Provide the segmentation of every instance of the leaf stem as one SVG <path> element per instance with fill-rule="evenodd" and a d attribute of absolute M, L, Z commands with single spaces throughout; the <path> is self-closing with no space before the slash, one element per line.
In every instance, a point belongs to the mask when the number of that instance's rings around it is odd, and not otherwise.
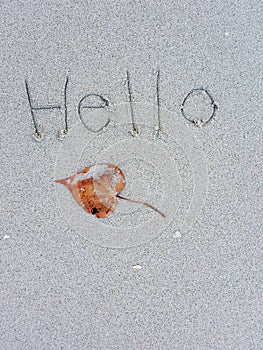
<path fill-rule="evenodd" d="M 164 214 L 156 208 L 153 206 L 147 203 L 143 202 L 130 199 L 129 199 L 125 197 L 123 197 L 119 195 L 115 196 L 120 199 L 122 199 L 133 203 L 140 204 L 144 205 L 145 206 L 150 208 L 158 213 L 163 217 L 166 217 L 166 215 Z"/>

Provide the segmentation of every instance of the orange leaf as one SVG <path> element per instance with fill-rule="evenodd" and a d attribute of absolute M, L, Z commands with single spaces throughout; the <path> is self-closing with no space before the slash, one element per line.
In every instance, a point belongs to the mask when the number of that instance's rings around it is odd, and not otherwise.
<path fill-rule="evenodd" d="M 125 177 L 122 171 L 119 167 L 112 164 L 97 164 L 88 167 L 74 175 L 64 179 L 56 180 L 56 182 L 63 184 L 70 190 L 79 205 L 90 214 L 94 215 L 98 218 L 105 218 L 111 214 L 115 209 L 117 205 L 117 198 L 144 205 L 156 211 L 164 217 L 166 216 L 151 205 L 147 203 L 137 201 L 126 198 L 119 195 L 125 185 Z"/>

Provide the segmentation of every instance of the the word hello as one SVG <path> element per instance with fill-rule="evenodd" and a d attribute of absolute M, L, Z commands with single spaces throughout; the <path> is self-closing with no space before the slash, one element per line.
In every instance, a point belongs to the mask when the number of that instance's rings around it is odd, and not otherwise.
<path fill-rule="evenodd" d="M 181 105 L 181 114 L 187 121 L 192 123 L 196 126 L 203 126 L 209 122 L 213 118 L 218 107 L 210 93 L 205 88 L 194 88 L 184 98 Z M 25 86 L 33 123 L 34 129 L 34 137 L 37 141 L 41 141 L 44 135 L 39 126 L 35 114 L 36 111 L 43 110 L 52 110 L 56 109 L 61 110 L 64 116 L 64 128 L 59 133 L 59 137 L 61 140 L 66 137 L 69 131 L 68 120 L 67 99 L 69 78 L 67 77 L 64 85 L 63 96 L 63 103 L 60 105 L 36 106 L 33 105 L 32 98 L 27 80 L 25 80 Z M 106 108 L 110 106 L 109 100 L 105 97 L 99 94 L 93 93 L 89 93 L 81 98 L 78 104 L 78 115 L 84 127 L 91 132 L 96 133 L 106 129 L 110 122 L 110 118 L 106 123 L 96 130 L 91 128 L 84 122 L 83 115 L 83 109 L 91 109 Z M 201 93 L 205 94 L 209 105 L 211 105 L 211 114 L 205 118 L 192 118 L 186 115 L 184 109 L 189 99 L 195 94 L 199 94 Z M 127 90 L 129 99 L 131 120 L 132 128 L 131 132 L 133 136 L 138 135 L 139 131 L 135 122 L 133 101 L 132 90 L 129 72 L 127 70 Z M 158 122 L 156 130 L 158 136 L 161 132 L 160 97 L 160 72 L 157 70 L 156 88 L 156 92 L 157 114 Z"/>

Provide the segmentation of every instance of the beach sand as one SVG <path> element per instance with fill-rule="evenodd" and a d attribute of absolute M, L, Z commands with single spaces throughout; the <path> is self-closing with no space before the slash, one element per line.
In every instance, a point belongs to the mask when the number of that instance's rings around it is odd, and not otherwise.
<path fill-rule="evenodd" d="M 262 222 L 262 131 L 261 101 L 262 97 L 262 38 L 262 7 L 256 1 L 228 2 L 198 1 L 186 3 L 126 2 L 56 2 L 2 1 L 0 14 L 2 32 L 1 63 L 1 212 L 1 349 L 101 349 L 105 350 L 170 349 L 260 349 L 260 261 Z M 121 195 L 150 203 L 166 214 L 166 219 L 145 207 L 119 200 L 115 211 L 106 219 L 97 219 L 80 208 L 67 189 L 54 181 L 96 163 L 113 163 L 122 169 L 126 177 L 126 185 Z M 32 121 L 25 81 L 26 79 L 33 108 L 54 107 L 50 109 L 33 109 L 36 125 Z M 133 115 L 132 119 L 127 80 L 127 69 L 129 73 Z M 66 112 L 69 132 L 64 133 Z M 157 101 L 157 82 L 159 87 L 159 115 Z"/>

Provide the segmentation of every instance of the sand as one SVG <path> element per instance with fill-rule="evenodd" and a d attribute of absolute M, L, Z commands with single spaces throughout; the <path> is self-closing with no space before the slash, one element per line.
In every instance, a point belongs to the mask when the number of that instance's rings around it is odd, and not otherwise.
<path fill-rule="evenodd" d="M 200 1 L 196 2 L 118 2 L 56 2 L 2 1 L 0 14 L 2 34 L 1 47 L 1 199 L 1 349 L 128 349 L 239 349 L 260 349 L 260 254 L 262 247 L 262 138 L 261 125 L 262 75 L 261 4 L 255 1 L 227 2 Z M 53 180 L 68 176 L 88 165 L 105 162 L 117 164 L 126 174 L 126 185 L 122 194 L 134 199 L 148 201 L 167 214 L 165 219 L 149 209 L 120 200 L 114 213 L 107 219 L 99 220 L 84 212 L 76 203 L 68 190 Z M 53 106 L 53 109 L 34 110 L 38 134 L 32 119 L 26 88 L 26 79 L 33 108 Z M 129 73 L 134 115 L 132 119 L 127 82 L 127 69 Z M 156 91 L 157 80 L 159 85 L 159 121 Z M 183 100 L 194 89 L 206 90 L 192 92 L 183 105 L 184 117 L 181 112 Z M 67 126 L 64 121 L 65 111 L 68 117 Z"/>

